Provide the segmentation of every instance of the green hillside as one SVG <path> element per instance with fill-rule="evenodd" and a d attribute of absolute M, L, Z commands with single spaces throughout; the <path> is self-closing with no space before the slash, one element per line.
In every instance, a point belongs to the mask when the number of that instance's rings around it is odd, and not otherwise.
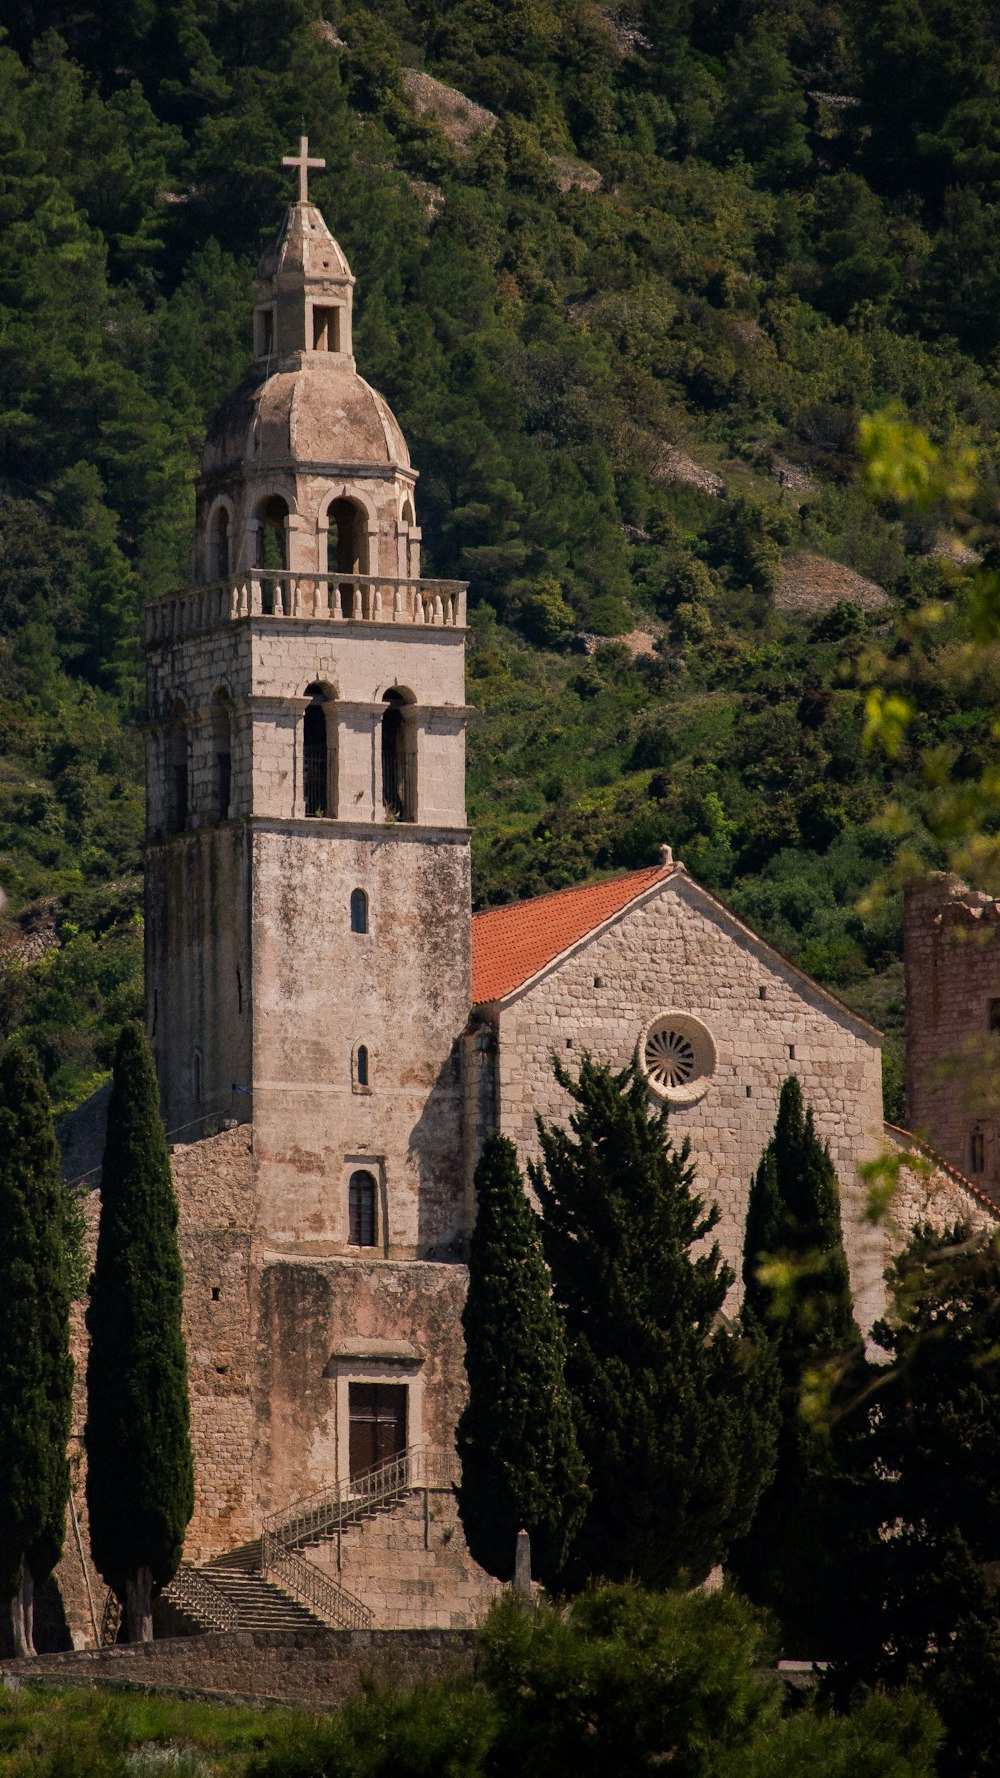
<path fill-rule="evenodd" d="M 883 766 L 860 747 L 867 654 L 913 655 L 910 615 L 931 600 L 961 598 L 943 514 L 873 506 L 860 484 L 858 419 L 891 402 L 939 441 L 979 445 L 983 519 L 995 505 L 1000 327 L 1000 72 L 993 9 L 973 0 L 649 0 L 601 7 L 586 0 L 388 0 L 370 5 L 299 0 L 33 0 L 9 13 L 0 66 L 0 871 L 14 920 L 0 938 L 0 1029 L 28 1025 L 60 1104 L 76 1103 L 107 1064 L 119 1025 L 141 999 L 141 605 L 188 577 L 194 476 L 207 416 L 247 363 L 253 262 L 291 195 L 281 159 L 304 129 L 328 166 L 311 188 L 356 271 L 356 357 L 399 414 L 418 468 L 426 570 L 472 581 L 470 804 L 479 905 L 650 860 L 661 840 L 786 952 L 894 1032 L 901 1016 L 899 899 L 862 918 L 857 900 L 892 854 L 879 820 Z M 947 620 L 915 662 L 921 712 L 915 738 L 977 765 L 990 734 L 990 688 L 951 678 Z M 872 610 L 858 575 L 892 596 Z M 856 572 L 817 571 L 817 556 Z"/>

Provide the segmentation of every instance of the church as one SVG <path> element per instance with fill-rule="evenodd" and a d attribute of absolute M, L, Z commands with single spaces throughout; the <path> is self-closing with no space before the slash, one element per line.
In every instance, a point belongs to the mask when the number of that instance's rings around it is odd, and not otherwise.
<path fill-rule="evenodd" d="M 473 916 L 464 790 L 466 585 L 421 577 L 418 475 L 390 407 L 358 372 L 352 350 L 353 273 L 307 190 L 307 143 L 295 158 L 300 193 L 257 271 L 252 368 L 210 423 L 198 487 L 193 585 L 147 607 L 146 1023 L 156 1058 L 180 1211 L 197 1490 L 184 1568 L 167 1593 L 168 1628 L 273 1623 L 274 1600 L 312 1621 L 397 1627 L 471 1624 L 496 1587 L 468 1558 L 454 1506 L 454 1430 L 464 1391 L 461 1315 L 476 1158 L 486 1133 L 499 1128 L 529 1157 L 536 1119 L 566 1115 L 551 1058 L 571 1068 L 585 1050 L 617 1068 L 637 1056 L 654 1102 L 669 1104 L 674 1138 L 690 1136 L 700 1190 L 720 1205 L 723 1254 L 737 1269 L 749 1182 L 772 1130 L 782 1080 L 795 1072 L 839 1170 L 852 1281 L 863 1322 L 880 1312 L 886 1237 L 866 1221 L 857 1165 L 883 1141 L 879 1034 L 703 890 L 670 855 L 626 875 Z M 958 1173 L 944 1179 L 945 1194 L 972 1202 Z"/>

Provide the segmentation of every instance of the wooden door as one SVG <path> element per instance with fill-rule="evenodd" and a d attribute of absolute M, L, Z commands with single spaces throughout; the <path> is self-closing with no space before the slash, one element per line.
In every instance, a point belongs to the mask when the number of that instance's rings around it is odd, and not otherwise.
<path fill-rule="evenodd" d="M 350 1477 L 353 1481 L 402 1453 L 406 1449 L 407 1385 L 349 1383 L 350 1446 Z"/>

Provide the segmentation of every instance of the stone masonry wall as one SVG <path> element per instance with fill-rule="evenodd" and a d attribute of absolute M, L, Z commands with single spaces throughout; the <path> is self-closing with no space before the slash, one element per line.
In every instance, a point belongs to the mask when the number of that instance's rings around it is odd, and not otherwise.
<path fill-rule="evenodd" d="M 359 1258 L 295 1263 L 285 1260 L 263 1264 L 257 1341 L 259 1403 L 255 1468 L 262 1511 L 277 1511 L 349 1474 L 349 1391 L 352 1380 L 405 1384 L 408 1391 L 407 1442 L 447 1455 L 453 1452 L 455 1425 L 465 1398 L 464 1349 L 460 1318 L 467 1282 L 466 1268 L 460 1264 L 405 1263 Z"/>
<path fill-rule="evenodd" d="M 311 1560 L 372 1609 L 377 1623 L 383 1628 L 456 1629 L 473 1628 L 502 1590 L 501 1585 L 471 1561 L 452 1491 L 439 1488 L 412 1493 L 393 1508 L 347 1529 L 341 1537 L 339 1556 L 335 1539 L 308 1552 Z"/>
<path fill-rule="evenodd" d="M 889 1258 L 901 1251 L 915 1228 L 927 1222 L 940 1233 L 961 1221 L 977 1233 L 997 1233 L 1000 1229 L 1000 1209 L 982 1192 L 908 1133 L 886 1126 L 886 1141 L 890 1151 L 905 1155 L 912 1152 L 918 1164 L 912 1168 L 903 1165 L 900 1171 L 898 1187 L 891 1204 L 886 1238 Z"/>
<path fill-rule="evenodd" d="M 876 1036 L 745 929 L 686 877 L 674 877 L 653 897 L 635 906 L 519 995 L 512 995 L 499 1014 L 499 1125 L 526 1157 L 537 1150 L 534 1116 L 563 1122 L 571 1106 L 552 1075 L 552 1053 L 573 1070 L 584 1050 L 617 1069 L 629 1062 L 649 1022 L 662 1011 L 677 1010 L 693 1015 L 710 1028 L 717 1047 L 717 1069 L 699 1103 L 671 1111 L 671 1135 L 691 1138 L 699 1190 L 722 1211 L 717 1237 L 725 1257 L 738 1273 L 750 1180 L 773 1130 L 781 1084 L 789 1073 L 798 1075 L 821 1136 L 828 1141 L 841 1184 L 845 1241 L 859 1313 L 868 1323 L 881 1311 L 883 1257 L 880 1239 L 863 1218 L 864 1194 L 857 1178 L 857 1162 L 878 1147 L 882 1126 L 880 1051 Z"/>
<path fill-rule="evenodd" d="M 991 1019 L 1000 1021 L 1000 903 L 951 875 L 933 874 L 909 887 L 906 898 L 904 954 L 905 962 L 908 1125 L 926 1139 L 950 1164 L 1000 1201 L 1000 1023 L 991 1031 Z"/>
<path fill-rule="evenodd" d="M 447 1676 L 471 1665 L 474 1649 L 472 1632 L 429 1630 L 399 1631 L 337 1631 L 322 1630 L 293 1632 L 229 1632 L 3 1662 L 3 1673 L 26 1684 L 45 1682 L 84 1687 L 139 1687 L 175 1691 L 222 1700 L 271 1701 L 327 1710 L 341 1704 L 370 1681 L 402 1687 Z"/>

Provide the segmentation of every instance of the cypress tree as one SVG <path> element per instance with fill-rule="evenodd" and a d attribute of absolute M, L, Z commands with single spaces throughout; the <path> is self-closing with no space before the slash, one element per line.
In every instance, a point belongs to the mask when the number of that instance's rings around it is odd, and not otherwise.
<path fill-rule="evenodd" d="M 666 1110 L 651 1113 L 647 1086 L 633 1065 L 616 1075 L 585 1056 L 576 1082 L 556 1064 L 557 1078 L 576 1103 L 569 1129 L 538 1124 L 542 1158 L 530 1173 L 542 1210 L 542 1239 L 567 1337 L 566 1378 L 575 1402 L 578 1441 L 588 1465 L 592 1501 L 574 1553 L 573 1583 L 597 1574 L 616 1580 L 634 1576 L 650 1587 L 701 1581 L 749 1523 L 762 1486 L 769 1476 L 775 1425 L 773 1362 L 765 1344 L 727 1330 L 719 1316 L 733 1276 L 709 1238 L 719 1219 L 716 1207 L 706 1210 L 695 1189 L 688 1143 L 676 1150 L 667 1138 Z"/>
<path fill-rule="evenodd" d="M 516 1534 L 523 1526 L 530 1534 L 534 1574 L 550 1587 L 558 1581 L 572 1537 L 579 1527 L 587 1504 L 586 1471 L 576 1440 L 571 1403 L 564 1377 L 565 1342 L 542 1252 L 537 1218 L 528 1200 L 515 1149 L 508 1139 L 495 1135 L 488 1138 L 475 1174 L 476 1221 L 471 1243 L 468 1296 L 463 1313 L 469 1398 L 458 1425 L 456 1442 L 462 1466 L 459 1508 L 471 1554 L 487 1571 L 506 1581 L 512 1576 Z"/>
<path fill-rule="evenodd" d="M 46 1086 L 33 1051 L 23 1041 L 12 1039 L 0 1059 L 0 1475 L 0 1588 L 11 1603 L 12 1634 L 17 1653 L 33 1654 L 33 1598 L 35 1588 L 48 1577 L 61 1555 L 69 1480 L 67 1454 L 73 1373 L 69 1347 L 69 1312 L 72 1291 L 74 1220 L 60 1172 L 59 1155 Z"/>
<path fill-rule="evenodd" d="M 790 1651 L 833 1654 L 851 1614 L 838 1579 L 839 1557 L 852 1509 L 852 1489 L 847 1477 L 853 1422 L 841 1419 L 841 1409 L 859 1383 L 864 1367 L 863 1343 L 854 1318 L 848 1269 L 842 1241 L 838 1183 L 829 1152 L 816 1133 L 811 1109 L 805 1109 L 798 1079 L 789 1076 L 782 1087 L 774 1133 L 752 1183 L 747 1214 L 743 1268 L 745 1326 L 765 1335 L 774 1348 L 780 1374 L 780 1424 L 776 1470 L 748 1533 L 731 1551 L 732 1570 L 752 1599 L 777 1612 Z"/>
<path fill-rule="evenodd" d="M 126 1608 L 129 1640 L 150 1638 L 152 1589 L 169 1581 L 180 1563 L 185 1530 L 194 1506 L 186 1356 L 182 1328 L 182 1270 L 177 1241 L 177 1213 L 151 1051 L 138 1025 L 124 1027 L 117 1047 L 103 1164 L 101 1218 L 87 1320 L 91 1343 L 88 1362 L 87 1491 L 93 1557 L 98 1568 Z"/>

